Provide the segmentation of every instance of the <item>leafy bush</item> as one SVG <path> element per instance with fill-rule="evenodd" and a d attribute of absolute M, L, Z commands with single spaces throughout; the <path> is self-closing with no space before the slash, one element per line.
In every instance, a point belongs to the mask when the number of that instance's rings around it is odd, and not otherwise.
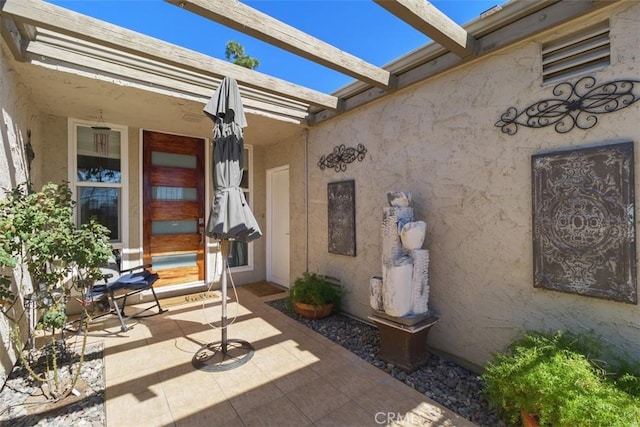
<path fill-rule="evenodd" d="M 606 352 L 600 342 L 590 334 L 578 335 L 560 332 L 548 333 L 529 331 L 513 342 L 505 353 L 496 354 L 493 361 L 489 363 L 482 377 L 486 384 L 486 396 L 492 406 L 502 410 L 510 422 L 518 422 L 521 408 L 538 417 L 540 424 L 561 427 L 589 426 L 626 427 L 640 424 L 640 362 L 631 362 Z"/>
<path fill-rule="evenodd" d="M 109 230 L 93 220 L 77 229 L 73 216 L 74 203 L 70 187 L 48 183 L 39 191 L 33 191 L 29 183 L 11 189 L 0 202 L 0 303 L 0 310 L 12 325 L 11 337 L 23 365 L 36 381 L 49 384 L 53 400 L 67 396 L 77 380 L 77 372 L 70 386 L 59 379 L 58 337 L 64 338 L 61 332 L 67 321 L 66 306 L 70 294 L 69 277 L 76 276 L 91 283 L 103 276 L 100 268 L 110 257 L 112 248 L 109 242 Z M 32 333 L 25 322 L 21 320 L 25 315 L 24 301 L 27 297 L 35 302 L 37 311 L 40 315 L 36 327 L 49 337 L 49 342 L 44 345 L 51 349 L 44 374 L 40 374 L 31 368 L 23 350 L 22 338 Z M 31 280 L 32 286 L 24 280 L 27 273 Z M 83 341 L 83 353 L 87 335 Z M 20 269 L 16 275 L 16 268 Z"/>
<path fill-rule="evenodd" d="M 338 310 L 340 305 L 341 299 L 343 293 L 342 289 L 326 280 L 325 278 L 315 273 L 305 272 L 302 277 L 297 278 L 294 283 L 289 292 L 289 301 L 291 306 L 297 303 L 302 303 L 316 306 L 320 306 L 328 304 L 334 304 L 334 309 Z"/>

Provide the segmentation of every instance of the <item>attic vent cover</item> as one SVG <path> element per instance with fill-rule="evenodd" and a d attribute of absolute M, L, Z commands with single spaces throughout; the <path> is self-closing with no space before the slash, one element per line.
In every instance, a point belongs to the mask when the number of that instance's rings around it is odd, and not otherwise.
<path fill-rule="evenodd" d="M 610 50 L 609 25 L 608 21 L 598 25 L 544 45 L 542 47 L 543 79 L 544 83 L 556 81 L 604 67 L 610 64 Z"/>

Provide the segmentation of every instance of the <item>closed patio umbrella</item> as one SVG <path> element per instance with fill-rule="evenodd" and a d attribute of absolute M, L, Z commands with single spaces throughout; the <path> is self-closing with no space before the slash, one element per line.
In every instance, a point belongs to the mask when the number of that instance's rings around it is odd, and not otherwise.
<path fill-rule="evenodd" d="M 225 77 L 202 111 L 214 121 L 213 136 L 213 164 L 214 198 L 207 226 L 207 235 L 219 241 L 223 258 L 221 284 L 222 297 L 221 342 L 204 345 L 194 356 L 193 363 L 198 369 L 215 370 L 226 370 L 243 364 L 253 356 L 253 349 L 249 343 L 238 339 L 231 340 L 227 339 L 227 315 L 226 308 L 228 261 L 230 241 L 250 242 L 263 235 L 240 187 L 243 173 L 243 154 L 244 144 L 243 129 L 247 124 L 237 83 L 233 78 Z"/>
<path fill-rule="evenodd" d="M 213 140 L 214 146 L 213 150 L 214 180 L 215 195 L 207 228 L 207 234 L 218 240 L 234 240 L 248 242 L 261 237 L 260 229 L 240 187 L 243 171 L 243 150 L 244 144 L 243 129 L 247 124 L 237 83 L 233 78 L 225 77 L 220 85 L 204 109 L 205 113 L 214 121 Z"/>

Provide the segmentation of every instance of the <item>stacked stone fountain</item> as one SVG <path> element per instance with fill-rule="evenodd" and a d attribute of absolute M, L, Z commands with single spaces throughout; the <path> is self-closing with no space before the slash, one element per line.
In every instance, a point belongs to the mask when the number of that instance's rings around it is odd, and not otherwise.
<path fill-rule="evenodd" d="M 428 275 L 429 265 L 429 251 L 422 248 L 426 233 L 426 223 L 422 221 L 414 221 L 414 213 L 411 204 L 411 192 L 392 192 L 387 194 L 389 205 L 383 208 L 382 228 L 382 276 L 375 276 L 370 279 L 370 289 L 372 314 L 369 318 L 374 321 L 381 331 L 381 347 L 378 357 L 409 371 L 413 370 L 425 362 L 428 356 L 426 345 L 426 339 L 429 329 L 439 320 L 428 311 L 429 291 Z"/>

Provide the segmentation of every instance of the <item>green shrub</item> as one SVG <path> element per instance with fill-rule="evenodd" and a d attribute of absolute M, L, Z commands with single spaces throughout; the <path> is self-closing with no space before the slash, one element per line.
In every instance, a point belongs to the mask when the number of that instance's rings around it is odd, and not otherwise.
<path fill-rule="evenodd" d="M 297 303 L 302 303 L 316 306 L 320 306 L 328 304 L 334 304 L 334 309 L 339 310 L 341 299 L 343 293 L 342 289 L 326 280 L 324 277 L 315 273 L 305 272 L 302 277 L 297 278 L 294 283 L 289 292 L 289 303 L 290 307 Z"/>
<path fill-rule="evenodd" d="M 521 408 L 538 416 L 541 425 L 551 425 L 555 427 L 598 426 L 607 427 L 640 425 L 640 376 L 639 361 L 631 362 L 606 352 L 598 339 L 591 334 L 578 335 L 560 332 L 548 333 L 529 331 L 513 342 L 505 353 L 496 354 L 487 367 L 482 377 L 486 385 L 485 391 L 487 399 L 492 406 L 501 410 L 510 422 L 518 423 Z"/>
<path fill-rule="evenodd" d="M 73 211 L 76 206 L 71 190 L 66 182 L 61 185 L 46 183 L 39 192 L 34 190 L 29 182 L 9 190 L 0 200 L 0 313 L 8 319 L 12 329 L 10 335 L 21 362 L 34 380 L 48 385 L 49 397 L 53 400 L 64 398 L 71 392 L 78 378 L 80 367 L 74 374 L 72 382 L 68 383 L 60 378 L 61 364 L 65 360 L 72 364 L 72 360 L 60 354 L 58 342 L 64 341 L 63 329 L 67 321 L 66 309 L 74 281 L 81 279 L 92 282 L 103 277 L 100 266 L 106 263 L 111 253 L 112 247 L 109 241 L 109 230 L 94 220 L 79 227 L 75 225 Z M 29 296 L 34 302 L 39 315 L 36 327 L 46 339 L 41 349 L 26 349 L 32 353 L 42 352 L 47 355 L 46 365 L 42 372 L 36 372 L 40 367 L 31 363 L 33 357 L 26 357 L 22 340 L 33 332 L 25 321 L 21 321 L 28 315 L 23 300 Z M 83 335 L 80 364 L 85 351 L 86 334 Z M 30 282 L 25 279 L 28 274 Z"/>

